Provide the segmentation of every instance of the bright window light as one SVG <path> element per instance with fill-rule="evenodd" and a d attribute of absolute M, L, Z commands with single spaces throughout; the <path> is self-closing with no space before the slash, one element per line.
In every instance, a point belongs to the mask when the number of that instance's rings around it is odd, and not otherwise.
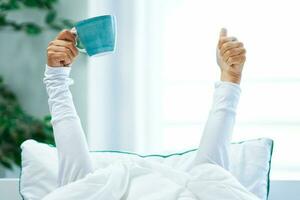
<path fill-rule="evenodd" d="M 247 58 L 242 83 L 242 94 L 238 110 L 237 121 L 233 137 L 234 141 L 263 137 L 268 137 L 275 140 L 275 145 L 273 158 L 272 179 L 300 179 L 300 159 L 298 155 L 300 151 L 300 97 L 298 93 L 300 89 L 300 68 L 299 64 L 300 30 L 299 22 L 300 16 L 298 2 L 287 0 L 283 1 L 267 0 L 263 1 L 217 0 L 202 1 L 196 0 L 168 0 L 166 8 L 163 35 L 163 55 L 161 105 L 161 127 L 163 146 L 168 151 L 197 147 L 208 115 L 212 99 L 214 81 L 219 80 L 219 71 L 215 58 L 215 50 L 220 27 L 227 27 L 229 35 L 237 36 L 244 43 L 247 50 Z"/>

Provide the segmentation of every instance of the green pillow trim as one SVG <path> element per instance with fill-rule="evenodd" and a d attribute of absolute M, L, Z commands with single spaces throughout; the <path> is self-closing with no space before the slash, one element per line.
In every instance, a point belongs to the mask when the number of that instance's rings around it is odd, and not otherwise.
<path fill-rule="evenodd" d="M 274 146 L 274 142 L 275 141 L 271 140 L 271 145 L 270 156 L 269 165 L 269 169 L 267 177 L 268 177 L 267 184 L 267 193 L 266 200 L 269 198 L 270 188 L 270 176 L 272 160 Z"/>
<path fill-rule="evenodd" d="M 168 154 L 166 155 L 158 154 L 142 155 L 137 153 L 124 151 L 114 150 L 103 150 L 93 151 L 89 151 L 91 152 L 98 153 L 96 152 L 103 153 L 118 153 L 123 154 L 134 155 L 142 158 L 153 157 L 157 157 L 166 158 L 174 156 L 179 156 L 192 152 L 196 151 L 198 149 L 192 149 L 190 150 L 184 151 L 184 152 Z"/>
<path fill-rule="evenodd" d="M 21 195 L 22 200 L 26 200 L 25 199 L 21 192 L 21 182 L 22 168 L 22 163 L 21 165 L 19 179 L 19 188 L 18 186 L 20 197 Z"/>

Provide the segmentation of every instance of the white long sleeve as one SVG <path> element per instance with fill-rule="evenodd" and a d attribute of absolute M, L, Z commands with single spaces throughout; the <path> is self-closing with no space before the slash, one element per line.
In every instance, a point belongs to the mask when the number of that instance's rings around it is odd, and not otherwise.
<path fill-rule="evenodd" d="M 80 120 L 77 114 L 69 87 L 73 82 L 73 80 L 69 78 L 71 67 L 52 67 L 46 66 L 44 80 L 49 98 L 48 101 L 52 119 L 51 121 L 53 126 L 55 141 L 58 153 L 59 165 L 59 169 L 58 186 L 61 186 L 84 177 L 93 170 L 91 159 L 90 157 L 86 140 L 81 124 Z"/>
<path fill-rule="evenodd" d="M 228 170 L 229 166 L 229 158 L 228 153 L 236 115 L 236 109 L 238 104 L 241 91 L 239 85 L 233 83 L 225 82 L 219 82 L 215 83 L 215 89 L 214 98 L 212 106 L 202 137 L 199 150 L 198 150 L 195 162 L 195 164 L 210 163 L 219 165 Z"/>

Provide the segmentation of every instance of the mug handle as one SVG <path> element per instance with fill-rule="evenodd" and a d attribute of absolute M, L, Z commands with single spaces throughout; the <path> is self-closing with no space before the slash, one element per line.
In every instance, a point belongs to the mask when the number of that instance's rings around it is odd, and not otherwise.
<path fill-rule="evenodd" d="M 80 41 L 80 40 L 78 36 L 77 31 L 75 27 L 74 27 L 69 31 L 76 37 L 76 41 L 75 45 L 79 52 L 85 53 L 85 54 L 87 53 L 84 47 Z"/>

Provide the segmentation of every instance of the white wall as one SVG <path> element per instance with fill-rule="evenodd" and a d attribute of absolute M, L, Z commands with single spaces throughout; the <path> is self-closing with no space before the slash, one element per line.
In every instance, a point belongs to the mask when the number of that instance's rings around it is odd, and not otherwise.
<path fill-rule="evenodd" d="M 279 180 L 277 181 L 271 181 L 270 191 L 269 200 L 298 200 L 300 196 L 300 189 L 299 191 L 300 185 L 300 181 L 287 181 Z"/>
<path fill-rule="evenodd" d="M 23 33 L 15 32 L 7 30 L 0 30 L 0 75 L 4 77 L 4 81 L 17 96 L 24 110 L 34 116 L 41 118 L 48 114 L 47 95 L 42 81 L 46 58 L 46 49 L 49 42 L 51 40 L 55 37 L 56 32 L 52 31 L 48 31 L 37 36 L 32 37 L 28 36 Z M 80 115 L 84 128 L 86 128 L 86 115 L 87 78 L 86 57 L 81 54 L 73 66 L 72 73 L 75 83 L 71 88 L 79 116 Z M 59 16 L 75 20 L 79 20 L 85 18 L 87 11 L 87 5 L 79 0 L 61 0 L 57 5 Z M 21 13 L 15 13 L 10 17 L 22 22 L 25 19 L 39 22 L 43 21 L 44 12 L 29 10 L 27 10 Z M 13 174 L 9 173 L 9 176 L 14 176 Z"/>

